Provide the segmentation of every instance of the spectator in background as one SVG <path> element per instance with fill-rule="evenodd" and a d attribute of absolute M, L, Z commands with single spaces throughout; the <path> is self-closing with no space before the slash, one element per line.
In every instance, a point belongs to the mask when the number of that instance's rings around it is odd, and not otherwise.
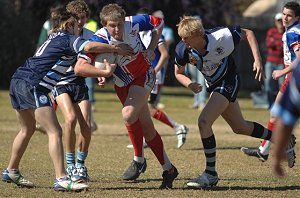
<path fill-rule="evenodd" d="M 50 34 L 53 27 L 53 20 L 57 17 L 59 9 L 64 7 L 64 5 L 60 3 L 56 3 L 50 7 L 50 16 L 48 20 L 44 22 L 43 26 L 40 33 L 37 45 L 37 50 L 47 39 L 49 34 Z"/>
<path fill-rule="evenodd" d="M 252 93 L 251 96 L 253 100 L 256 107 L 262 107 L 267 106 L 265 107 L 271 108 L 275 100 L 280 87 L 284 80 L 284 75 L 277 80 L 272 78 L 272 74 L 274 70 L 281 70 L 284 68 L 283 61 L 283 51 L 282 36 L 285 30 L 282 21 L 282 13 L 277 13 L 274 18 L 275 20 L 275 27 L 271 27 L 267 32 L 266 38 L 267 56 L 265 66 L 265 72 L 266 78 L 264 82 L 264 88 L 262 93 L 261 91 Z"/>
<path fill-rule="evenodd" d="M 285 30 L 283 25 L 282 22 L 282 13 L 277 13 L 275 16 L 275 27 L 270 28 L 267 33 L 266 39 L 267 53 L 267 58 L 265 66 L 265 72 L 266 78 L 264 82 L 265 90 L 267 94 L 269 108 L 272 106 L 275 100 L 280 87 L 284 80 L 284 76 L 281 77 L 277 80 L 276 80 L 272 78 L 272 74 L 274 70 L 281 70 L 284 68 L 283 61 L 283 49 L 282 36 Z"/>

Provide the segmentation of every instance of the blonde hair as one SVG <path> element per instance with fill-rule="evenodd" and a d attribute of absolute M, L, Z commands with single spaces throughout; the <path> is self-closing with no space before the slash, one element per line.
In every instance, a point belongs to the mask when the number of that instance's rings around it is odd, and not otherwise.
<path fill-rule="evenodd" d="M 205 33 L 205 31 L 202 25 L 201 19 L 191 16 L 183 16 L 178 24 L 177 23 L 178 29 L 178 35 L 182 38 L 184 38 L 192 36 L 199 36 L 203 37 Z"/>
<path fill-rule="evenodd" d="M 108 4 L 103 7 L 99 15 L 101 23 L 104 27 L 105 25 L 106 27 L 107 21 L 116 21 L 125 20 L 126 13 L 124 9 L 120 6 L 117 4 Z"/>

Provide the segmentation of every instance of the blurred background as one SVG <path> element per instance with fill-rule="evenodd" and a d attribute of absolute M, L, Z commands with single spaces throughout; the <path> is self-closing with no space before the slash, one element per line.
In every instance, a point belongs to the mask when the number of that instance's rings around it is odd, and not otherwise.
<path fill-rule="evenodd" d="M 86 0 L 91 10 L 91 17 L 98 22 L 100 28 L 99 13 L 103 5 L 110 3 L 117 3 L 123 7 L 128 15 L 135 15 L 138 9 L 142 7 L 146 7 L 152 12 L 160 9 L 164 14 L 164 19 L 166 24 L 173 29 L 174 33 L 175 41 L 170 47 L 170 60 L 165 82 L 166 86 L 178 86 L 179 84 L 175 78 L 173 72 L 173 65 L 174 49 L 179 39 L 177 32 L 176 25 L 184 14 L 200 16 L 203 22 L 205 28 L 211 28 L 217 26 L 224 26 L 239 25 L 244 28 L 248 28 L 254 31 L 259 43 L 264 65 L 266 52 L 265 39 L 267 29 L 274 25 L 274 17 L 277 12 L 281 12 L 283 5 L 289 1 L 283 0 L 184 0 L 149 0 L 145 1 L 141 0 Z M 0 16 L 1 14 L 0 27 L 1 31 L 0 38 L 1 47 L 0 48 L 0 89 L 6 89 L 9 87 L 10 79 L 15 70 L 23 63 L 25 59 L 33 55 L 35 51 L 39 35 L 44 22 L 49 18 L 49 8 L 57 1 L 51 0 L 0 0 Z M 261 84 L 254 80 L 252 65 L 253 61 L 251 52 L 246 44 L 241 44 L 238 51 L 235 54 L 236 63 L 240 72 L 242 80 L 242 89 L 250 91 L 254 91 L 260 88 Z M 67 3 L 70 1 L 61 0 L 60 3 Z"/>

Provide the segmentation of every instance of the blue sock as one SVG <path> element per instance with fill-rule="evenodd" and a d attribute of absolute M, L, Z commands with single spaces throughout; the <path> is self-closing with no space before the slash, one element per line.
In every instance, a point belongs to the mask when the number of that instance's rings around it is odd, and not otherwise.
<path fill-rule="evenodd" d="M 82 152 L 78 150 L 77 153 L 77 160 L 76 167 L 80 167 L 84 165 L 85 159 L 87 158 L 88 152 Z"/>
<path fill-rule="evenodd" d="M 66 153 L 66 159 L 67 167 L 74 166 L 75 168 L 75 153 Z"/>

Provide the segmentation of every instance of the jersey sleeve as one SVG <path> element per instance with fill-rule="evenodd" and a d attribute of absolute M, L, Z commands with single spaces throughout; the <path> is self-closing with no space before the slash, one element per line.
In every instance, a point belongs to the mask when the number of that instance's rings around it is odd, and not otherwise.
<path fill-rule="evenodd" d="M 93 41 L 98 42 L 109 44 L 110 36 L 110 35 L 106 29 L 104 28 L 102 28 L 96 32 L 89 40 L 89 41 Z"/>
<path fill-rule="evenodd" d="M 188 51 L 188 50 L 184 42 L 182 41 L 180 41 L 177 45 L 175 51 L 175 61 L 174 59 L 175 64 L 179 66 L 180 67 L 185 66 L 188 62 L 189 64 Z"/>
<path fill-rule="evenodd" d="M 165 39 L 163 35 L 161 35 L 158 41 L 158 45 L 163 44 L 165 41 Z"/>
<path fill-rule="evenodd" d="M 70 42 L 69 45 L 70 45 L 72 50 L 77 53 L 81 52 L 84 48 L 85 46 L 88 42 L 87 40 L 81 37 L 75 36 L 76 35 L 71 35 L 69 41 Z"/>
<path fill-rule="evenodd" d="M 86 60 L 88 63 L 93 64 L 95 60 L 96 54 L 92 53 L 87 53 L 83 51 L 82 52 L 78 54 L 78 58 L 82 58 Z"/>
<path fill-rule="evenodd" d="M 288 45 L 290 46 L 288 47 L 291 47 L 294 51 L 295 52 L 299 50 L 300 50 L 300 35 L 294 32 L 287 32 L 286 36 Z"/>
<path fill-rule="evenodd" d="M 164 23 L 163 19 L 150 15 L 136 15 L 134 16 L 129 16 L 124 19 L 131 22 L 132 22 L 132 26 L 136 25 L 137 23 L 139 26 L 139 31 L 143 31 L 159 29 L 160 27 L 164 25 Z"/>
<path fill-rule="evenodd" d="M 240 26 L 231 26 L 233 27 L 229 27 L 230 32 L 231 32 L 234 44 L 234 46 L 237 46 L 239 43 L 241 39 L 241 30 Z"/>

